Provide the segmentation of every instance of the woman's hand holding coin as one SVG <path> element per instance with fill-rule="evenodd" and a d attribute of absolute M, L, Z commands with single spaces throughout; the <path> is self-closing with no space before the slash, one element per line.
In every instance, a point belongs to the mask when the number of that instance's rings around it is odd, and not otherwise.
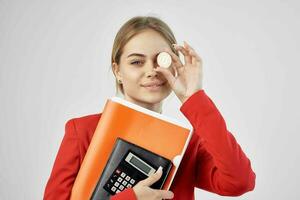
<path fill-rule="evenodd" d="M 159 67 L 155 68 L 156 71 L 162 73 L 168 81 L 169 84 L 176 95 L 180 100 L 183 103 L 192 95 L 196 92 L 202 89 L 203 74 L 202 65 L 202 60 L 193 48 L 184 41 L 184 47 L 176 44 L 173 45 L 176 51 L 177 50 L 184 55 L 184 65 L 178 56 L 167 48 L 162 52 L 158 55 L 157 60 Z M 177 75 L 173 75 L 169 69 L 170 65 L 174 70 Z"/>

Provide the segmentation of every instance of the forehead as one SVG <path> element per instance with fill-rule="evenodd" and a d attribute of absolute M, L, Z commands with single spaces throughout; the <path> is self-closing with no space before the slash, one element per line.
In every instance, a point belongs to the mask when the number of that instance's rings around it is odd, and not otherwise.
<path fill-rule="evenodd" d="M 166 40 L 157 32 L 153 30 L 146 30 L 136 35 L 127 42 L 123 49 L 123 54 L 126 59 L 129 54 L 136 53 L 143 54 L 149 56 L 156 55 L 158 52 L 163 51 L 164 48 L 169 46 Z"/>

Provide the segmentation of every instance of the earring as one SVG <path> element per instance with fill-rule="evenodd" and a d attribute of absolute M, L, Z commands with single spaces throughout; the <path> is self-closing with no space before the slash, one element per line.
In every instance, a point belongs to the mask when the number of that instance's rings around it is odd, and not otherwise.
<path fill-rule="evenodd" d="M 118 82 L 121 84 L 122 82 L 119 78 Z"/>

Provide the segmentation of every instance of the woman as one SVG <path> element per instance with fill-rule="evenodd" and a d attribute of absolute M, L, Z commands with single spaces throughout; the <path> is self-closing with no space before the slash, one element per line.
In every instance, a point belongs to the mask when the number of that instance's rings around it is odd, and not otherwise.
<path fill-rule="evenodd" d="M 139 16 L 131 19 L 123 25 L 117 34 L 113 46 L 111 64 L 116 80 L 117 91 L 121 91 L 125 99 L 136 104 L 156 112 L 162 113 L 163 100 L 173 91 L 182 103 L 180 110 L 190 122 L 194 128 L 194 132 L 174 181 L 169 191 L 151 189 L 150 186 L 159 179 L 162 173 L 161 169 L 146 179 L 141 181 L 132 188 L 123 191 L 110 198 L 115 200 L 136 199 L 146 200 L 159 199 L 194 199 L 194 191 L 195 187 L 226 196 L 238 196 L 254 189 L 256 176 L 251 168 L 251 164 L 232 134 L 227 130 L 225 121 L 212 101 L 206 94 L 202 85 L 203 80 L 202 61 L 200 57 L 192 47 L 184 41 L 184 46 L 176 45 L 176 39 L 167 24 L 155 17 Z M 66 132 L 60 147 L 49 179 L 45 189 L 44 199 L 69 199 L 73 184 L 101 114 L 97 114 L 71 119 L 66 124 Z M 159 67 L 156 61 L 157 54 L 163 51 L 169 53 L 172 58 L 172 65 L 168 69 Z M 184 54 L 184 65 L 179 58 L 179 53 Z"/>

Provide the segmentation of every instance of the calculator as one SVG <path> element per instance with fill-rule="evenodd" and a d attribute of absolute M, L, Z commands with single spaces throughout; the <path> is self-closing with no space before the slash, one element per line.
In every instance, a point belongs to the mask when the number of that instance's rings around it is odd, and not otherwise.
<path fill-rule="evenodd" d="M 154 189 L 161 189 L 170 171 L 172 166 L 172 162 L 170 160 L 141 147 L 117 137 L 115 145 L 110 157 L 93 193 L 91 199 L 93 200 L 104 199 L 110 199 L 110 196 L 119 193 L 127 188 L 131 188 L 135 186 L 138 182 L 145 179 L 158 170 L 159 166 L 163 166 L 163 173 L 161 178 L 150 187 Z"/>
<path fill-rule="evenodd" d="M 104 187 L 104 189 L 113 195 L 127 188 L 132 187 L 137 183 L 137 180 L 142 180 L 146 178 L 152 174 L 155 173 L 156 169 L 136 155 L 131 151 L 129 151 L 124 157 L 120 163 L 106 183 Z"/>

